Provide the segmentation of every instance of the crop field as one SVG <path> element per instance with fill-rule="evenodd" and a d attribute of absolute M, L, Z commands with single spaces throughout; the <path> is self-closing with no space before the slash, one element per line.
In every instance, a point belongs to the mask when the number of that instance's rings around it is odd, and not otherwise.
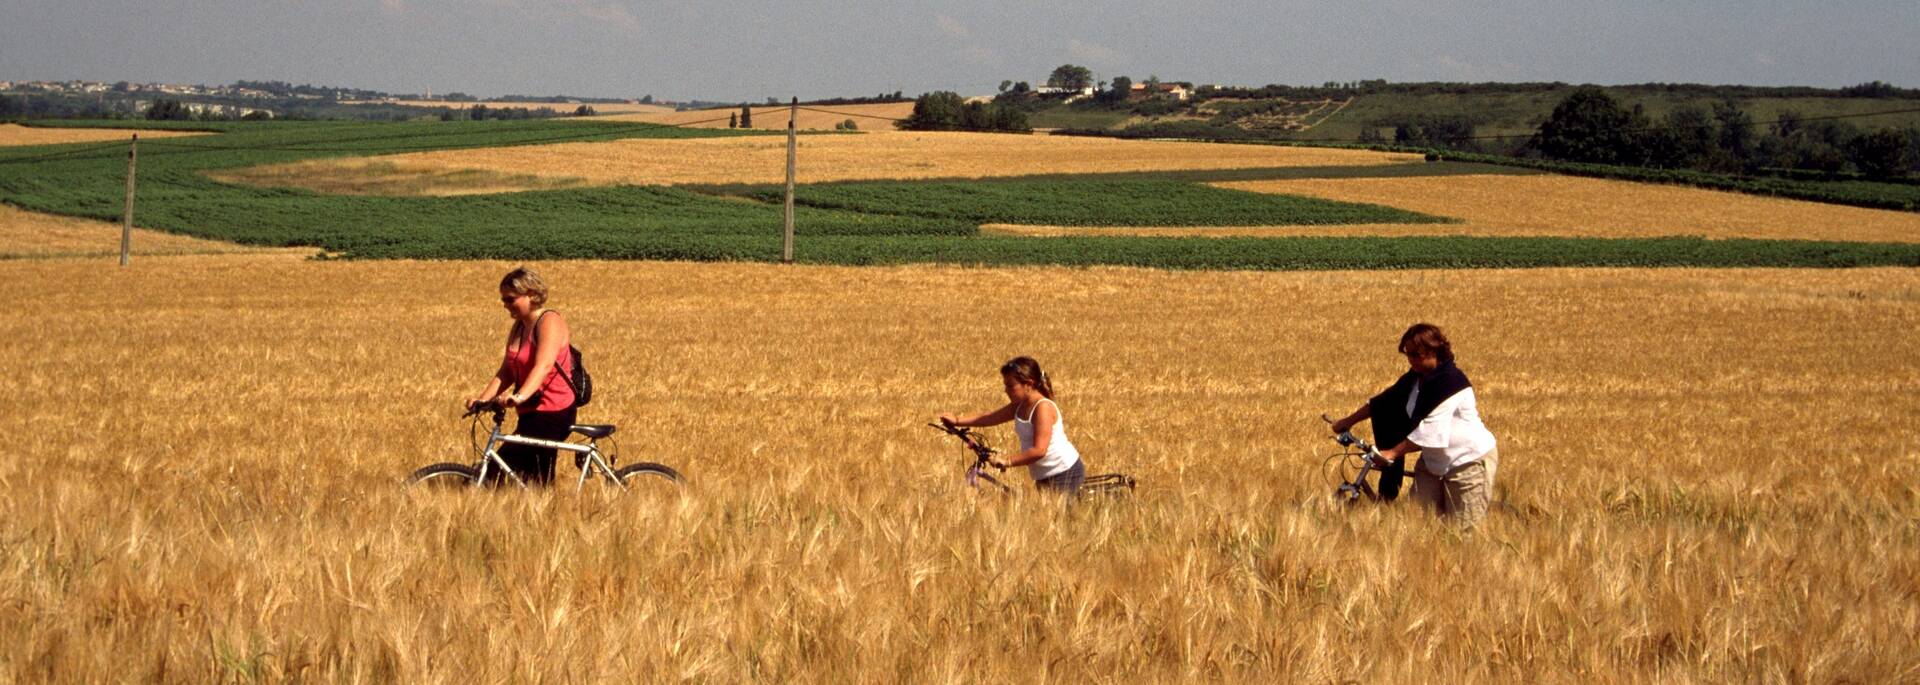
<path fill-rule="evenodd" d="M 118 129 L 58 128 L 31 127 L 8 123 L 0 123 L 0 147 L 49 145 L 73 143 L 112 141 L 128 141 L 134 132 Z M 153 130 L 138 132 L 143 136 L 155 138 L 207 135 L 201 132 Z"/>
<path fill-rule="evenodd" d="M 1146 221 L 1181 221 L 1190 226 L 1247 224 L 1265 217 L 1284 217 L 1294 225 L 1384 223 L 1441 223 L 1444 219 L 1379 206 L 1248 192 L 1173 181 L 1067 181 L 1047 180 L 980 183 L 858 183 L 815 185 L 796 190 L 796 203 L 819 208 L 926 218 L 953 218 L 975 223 L 999 222 L 1114 226 Z M 783 191 L 765 188 L 754 195 L 765 202 L 781 201 Z"/>
<path fill-rule="evenodd" d="M 801 183 L 871 180 L 946 179 L 1122 172 L 1395 165 L 1421 161 L 1418 155 L 1351 150 L 1117 140 L 1113 139 L 945 132 L 895 132 L 880 134 L 806 136 L 798 141 L 796 173 Z M 786 140 L 778 136 L 718 138 L 691 137 L 474 149 L 389 155 L 374 159 L 347 159 L 307 162 L 283 171 L 268 171 L 292 188 L 324 182 L 336 187 L 342 183 L 301 179 L 359 178 L 371 163 L 426 174 L 465 170 L 580 178 L 596 184 L 762 184 L 785 183 Z"/>
<path fill-rule="evenodd" d="M 894 103 L 803 106 L 794 122 L 797 128 L 807 130 L 830 130 L 850 118 L 860 131 L 895 131 L 894 121 L 910 116 L 914 106 L 913 102 Z M 729 114 L 738 114 L 739 107 L 701 110 L 626 113 L 598 118 L 704 128 L 728 128 Z M 752 106 L 752 128 L 764 130 L 785 130 L 793 113 L 788 105 Z"/>
<path fill-rule="evenodd" d="M 570 261 L 541 263 L 600 389 L 583 420 L 619 423 L 620 455 L 675 464 L 691 478 L 683 497 L 586 491 L 415 494 L 398 480 L 420 464 L 458 459 L 468 440 L 455 404 L 493 369 L 506 319 L 493 296 L 508 262 L 313 261 L 286 255 L 148 257 L 123 270 L 94 259 L 0 261 L 23 306 L 0 312 L 9 375 L 0 430 L 23 437 L 0 466 L 0 681 L 375 681 L 433 683 L 650 680 L 824 682 L 1153 681 L 1912 682 L 1920 670 L 1920 498 L 1904 456 L 1920 448 L 1920 360 L 1909 349 L 1920 320 L 1920 270 L 1607 269 L 1280 273 L 1048 268 L 856 267 Z M 1497 512 L 1473 535 L 1452 534 L 1409 505 L 1341 511 L 1329 506 L 1322 413 L 1349 410 L 1403 368 L 1393 342 L 1416 319 L 1447 327 L 1501 445 Z M 982 499 L 962 489 L 957 447 L 921 424 L 940 411 L 990 408 L 1003 399 L 993 369 L 1014 354 L 1036 355 L 1054 379 L 1069 429 L 1094 471 L 1127 471 L 1142 483 L 1133 497 L 1063 510 L 1042 498 Z"/>
<path fill-rule="evenodd" d="M 1482 268 L 1579 266 L 1816 267 L 1920 266 L 1920 243 L 1864 240 L 1849 232 L 1846 240 L 1590 235 L 1471 235 L 1471 230 L 1383 236 L 1325 235 L 1328 224 L 1454 221 L 1453 211 L 1421 212 L 1203 187 L 1199 184 L 1315 178 L 1458 176 L 1486 165 L 1415 162 L 1411 155 L 1349 150 L 967 134 L 808 135 L 801 154 L 807 202 L 796 215 L 797 261 L 854 265 L 928 263 L 1023 265 L 1109 265 L 1196 269 Z M 142 143 L 136 222 L 143 228 L 262 247 L 306 247 L 348 258 L 772 260 L 780 255 L 781 210 L 764 193 L 784 161 L 779 135 L 572 119 L 564 121 L 356 123 L 338 122 L 206 123 L 221 135 Z M 26 210 L 109 221 L 120 218 L 124 195 L 125 155 L 117 143 L 0 148 L 0 202 Z M 1085 226 L 1049 237 L 983 234 L 982 223 Z M 1193 227 L 1183 238 L 1124 234 L 1140 224 Z M 830 184 L 875 177 L 915 180 L 919 183 Z M 1250 225 L 1297 227 L 1224 238 Z M 335 177 L 317 172 L 327 164 L 346 170 Z M 990 182 L 959 184 L 953 179 L 988 176 Z"/>
<path fill-rule="evenodd" d="M 55 257 L 104 257 L 118 259 L 121 236 L 121 224 L 24 211 L 0 203 L 0 260 Z M 258 252 L 264 248 L 255 248 L 136 228 L 131 237 L 132 255 L 137 256 Z M 312 250 L 298 250 L 299 254 L 312 254 Z"/>
<path fill-rule="evenodd" d="M 559 103 L 532 101 L 526 102 L 458 102 L 438 100 L 371 100 L 367 101 L 346 101 L 341 104 L 362 104 L 375 105 L 386 104 L 430 108 L 444 107 L 459 110 L 466 110 L 478 104 L 493 108 L 522 108 L 536 110 L 542 108 L 547 108 L 562 112 L 572 112 L 582 105 L 593 108 L 596 113 L 603 115 L 622 114 L 646 114 L 669 113 L 676 110 L 670 106 L 629 102 L 615 103 Z"/>
<path fill-rule="evenodd" d="M 1395 236 L 1418 235 L 1539 236 L 1640 238 L 1685 235 L 1704 237 L 1920 243 L 1920 213 L 1869 209 L 1680 187 L 1542 174 L 1538 175 L 1461 175 L 1394 178 L 1296 179 L 1219 182 L 1221 188 L 1398 208 L 1422 214 L 1455 218 L 1457 223 L 1427 224 L 1405 221 L 1375 224 L 1347 220 L 1342 226 L 1316 229 L 1311 234 Z M 1003 231 L 1040 235 L 1071 233 L 1047 228 L 1047 221 L 994 221 L 988 223 L 1035 224 L 1039 226 L 994 227 Z M 1151 221 L 1142 221 L 1136 229 L 1111 228 L 1103 233 L 1145 235 L 1184 233 L 1181 226 L 1156 229 Z M 1277 227 L 1248 226 L 1208 232 L 1214 235 L 1273 235 Z"/>

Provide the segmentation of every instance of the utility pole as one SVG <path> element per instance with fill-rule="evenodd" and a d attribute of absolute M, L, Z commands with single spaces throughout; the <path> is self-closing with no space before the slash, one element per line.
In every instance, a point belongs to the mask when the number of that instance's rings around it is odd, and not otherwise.
<path fill-rule="evenodd" d="M 123 228 L 119 264 L 123 267 L 128 266 L 130 262 L 130 246 L 135 196 L 135 183 L 137 156 L 137 145 L 138 135 L 134 134 L 130 143 L 126 180 L 126 192 L 123 219 Z"/>
<path fill-rule="evenodd" d="M 790 265 L 793 261 L 794 235 L 795 180 L 797 153 L 797 116 L 798 106 L 797 96 L 792 99 L 789 119 L 785 193 L 784 220 L 783 263 Z"/>

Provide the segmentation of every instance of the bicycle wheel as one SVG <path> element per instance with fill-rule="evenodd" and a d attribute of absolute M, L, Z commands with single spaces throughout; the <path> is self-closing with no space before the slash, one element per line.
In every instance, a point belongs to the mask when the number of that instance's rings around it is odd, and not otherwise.
<path fill-rule="evenodd" d="M 448 490 L 471 486 L 479 475 L 476 469 L 468 465 L 452 463 L 437 463 L 415 470 L 405 481 L 410 485 L 418 488 L 436 490 Z"/>
<path fill-rule="evenodd" d="M 677 491 L 683 481 L 681 475 L 670 467 L 656 463 L 640 462 L 617 468 L 614 473 L 615 479 L 628 490 L 652 490 Z"/>

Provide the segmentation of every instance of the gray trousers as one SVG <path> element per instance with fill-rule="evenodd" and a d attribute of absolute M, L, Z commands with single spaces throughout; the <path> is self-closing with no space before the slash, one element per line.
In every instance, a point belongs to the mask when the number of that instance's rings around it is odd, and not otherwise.
<path fill-rule="evenodd" d="M 1036 481 L 1036 488 L 1044 492 L 1053 492 L 1071 497 L 1077 496 L 1086 478 L 1086 472 L 1084 460 L 1077 460 L 1074 465 L 1067 470 L 1044 479 Z"/>
<path fill-rule="evenodd" d="M 1490 505 L 1498 464 L 1498 450 L 1494 449 L 1475 462 L 1456 467 L 1444 475 L 1435 476 L 1422 465 L 1414 467 L 1416 495 L 1434 508 L 1437 514 L 1465 528 L 1472 528 L 1484 518 Z"/>

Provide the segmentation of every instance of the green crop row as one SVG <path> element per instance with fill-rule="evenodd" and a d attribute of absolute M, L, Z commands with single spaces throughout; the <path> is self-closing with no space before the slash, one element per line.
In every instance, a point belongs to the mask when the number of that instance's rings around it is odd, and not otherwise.
<path fill-rule="evenodd" d="M 859 212 L 985 223 L 1074 226 L 1214 226 L 1315 225 L 1375 223 L 1443 223 L 1450 220 L 1382 206 L 1224 189 L 1177 181 L 1151 180 L 1029 180 L 993 182 L 878 182 L 804 186 L 796 189 L 796 204 Z M 782 200 L 783 189 L 767 188 L 754 193 L 755 198 L 771 202 Z"/>

